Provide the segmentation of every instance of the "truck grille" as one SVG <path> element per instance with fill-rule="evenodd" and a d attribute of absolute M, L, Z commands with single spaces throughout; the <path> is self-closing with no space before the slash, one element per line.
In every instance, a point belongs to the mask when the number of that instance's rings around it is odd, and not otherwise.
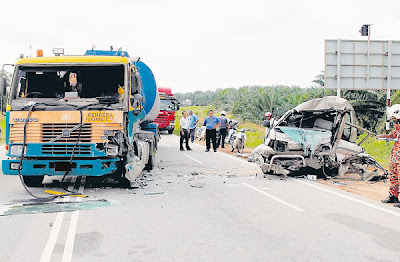
<path fill-rule="evenodd" d="M 35 123 L 31 122 L 27 125 L 26 136 L 26 143 L 76 143 L 79 133 L 79 123 Z M 107 138 L 105 135 L 105 131 L 112 131 L 123 130 L 122 124 L 116 123 L 85 123 L 82 127 L 80 139 L 80 143 L 99 143 L 106 142 Z M 9 137 L 10 143 L 23 143 L 23 131 L 24 123 L 16 123 L 14 124 L 10 124 L 10 133 Z M 70 130 L 73 129 L 77 129 L 70 133 L 68 137 L 61 137 L 55 141 L 51 142 L 54 138 L 62 135 L 64 130 Z"/>
<path fill-rule="evenodd" d="M 54 142 L 66 143 L 71 142 L 76 142 L 79 136 L 79 126 L 78 128 L 79 123 L 47 123 L 49 124 L 44 123 L 42 126 L 42 142 L 49 142 L 61 135 L 63 132 L 63 130 L 69 130 L 76 129 L 67 137 L 61 137 Z M 91 142 L 92 128 L 91 123 L 86 123 L 81 127 L 80 142 Z"/>
<path fill-rule="evenodd" d="M 72 144 L 68 144 L 70 145 L 42 145 L 42 154 L 49 154 L 60 155 L 60 154 L 64 155 L 68 155 L 72 154 L 74 146 L 76 146 Z M 74 154 L 77 155 L 89 155 L 92 153 L 90 145 L 77 145 Z"/>

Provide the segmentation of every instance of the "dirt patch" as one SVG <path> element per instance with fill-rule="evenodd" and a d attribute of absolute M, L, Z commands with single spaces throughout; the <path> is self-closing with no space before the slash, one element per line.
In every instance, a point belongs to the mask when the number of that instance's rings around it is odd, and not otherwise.
<path fill-rule="evenodd" d="M 347 174 L 340 178 L 332 178 L 328 180 L 323 180 L 321 179 L 316 182 L 332 187 L 337 188 L 341 190 L 377 201 L 385 198 L 388 196 L 389 182 L 388 180 L 386 181 L 369 182 L 361 180 L 357 174 Z"/>

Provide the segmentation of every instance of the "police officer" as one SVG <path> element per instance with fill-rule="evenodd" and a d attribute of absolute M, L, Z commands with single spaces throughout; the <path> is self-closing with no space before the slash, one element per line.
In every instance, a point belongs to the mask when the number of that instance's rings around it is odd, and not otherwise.
<path fill-rule="evenodd" d="M 216 135 L 216 129 L 219 125 L 220 121 L 217 117 L 213 116 L 213 110 L 209 110 L 208 115 L 209 116 L 205 118 L 203 124 L 206 128 L 206 152 L 209 152 L 210 148 L 210 141 L 212 141 L 214 152 L 217 152 Z"/>

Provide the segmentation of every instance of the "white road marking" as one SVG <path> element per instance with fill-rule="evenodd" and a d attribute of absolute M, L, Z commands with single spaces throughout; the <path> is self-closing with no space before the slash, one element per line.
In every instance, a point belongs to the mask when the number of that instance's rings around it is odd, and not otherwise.
<path fill-rule="evenodd" d="M 71 216 L 67 237 L 66 242 L 64 248 L 64 254 L 63 252 L 62 262 L 68 262 L 72 261 L 73 250 L 77 227 L 79 215 L 79 210 L 75 210 L 77 211 L 73 211 Z M 86 177 L 82 177 L 80 187 L 78 191 L 79 193 L 83 194 L 84 189 L 86 180 Z M 77 199 L 76 197 L 76 202 L 82 201 L 82 197 L 78 197 Z"/>
<path fill-rule="evenodd" d="M 262 190 L 269 190 L 269 188 L 259 188 Z"/>
<path fill-rule="evenodd" d="M 46 262 L 50 261 L 53 252 L 61 227 L 65 214 L 65 212 L 59 212 L 57 214 L 50 233 L 49 238 L 43 251 L 42 255 L 40 259 L 40 262 Z M 72 190 L 74 185 L 76 181 L 76 177 L 72 177 L 70 183 L 69 188 L 67 189 Z M 65 196 L 64 201 L 65 202 L 69 201 L 70 197 L 66 197 Z"/>
<path fill-rule="evenodd" d="M 244 164 L 247 164 L 252 166 L 253 167 L 258 167 L 257 165 L 251 162 L 246 161 L 241 159 L 237 157 L 234 157 L 228 154 L 221 152 L 216 152 L 227 157 L 231 158 Z"/>
<path fill-rule="evenodd" d="M 202 164 L 204 163 L 186 154 L 184 154 L 185 156 L 198 163 Z"/>
<path fill-rule="evenodd" d="M 400 217 L 400 212 L 398 212 L 373 204 L 344 194 L 330 190 L 321 186 L 319 186 L 313 183 L 304 181 L 297 179 L 291 179 L 299 183 L 312 187 L 317 189 L 331 194 L 348 200 L 355 202 L 374 209 L 390 214 L 395 216 Z"/>
<path fill-rule="evenodd" d="M 159 141 L 159 143 L 165 146 L 170 147 L 171 147 L 171 146 L 161 141 Z"/>
<path fill-rule="evenodd" d="M 304 210 L 298 207 L 283 200 L 270 194 L 265 192 L 260 189 L 250 185 L 246 183 L 241 183 L 244 185 L 266 196 L 274 200 L 291 208 L 292 208 L 297 211 L 304 212 Z"/>

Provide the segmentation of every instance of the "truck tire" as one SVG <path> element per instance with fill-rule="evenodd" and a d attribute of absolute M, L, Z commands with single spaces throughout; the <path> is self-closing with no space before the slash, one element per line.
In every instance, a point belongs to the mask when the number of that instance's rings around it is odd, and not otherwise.
<path fill-rule="evenodd" d="M 148 171 L 152 170 L 154 168 L 155 162 L 155 155 L 153 155 L 155 154 L 151 155 L 150 154 L 149 159 L 144 169 Z"/>
<path fill-rule="evenodd" d="M 41 187 L 44 185 L 42 184 L 44 176 L 22 176 L 23 178 L 23 180 L 26 186 L 31 187 Z"/>
<path fill-rule="evenodd" d="M 168 130 L 168 134 L 173 134 L 173 130 Z"/>

